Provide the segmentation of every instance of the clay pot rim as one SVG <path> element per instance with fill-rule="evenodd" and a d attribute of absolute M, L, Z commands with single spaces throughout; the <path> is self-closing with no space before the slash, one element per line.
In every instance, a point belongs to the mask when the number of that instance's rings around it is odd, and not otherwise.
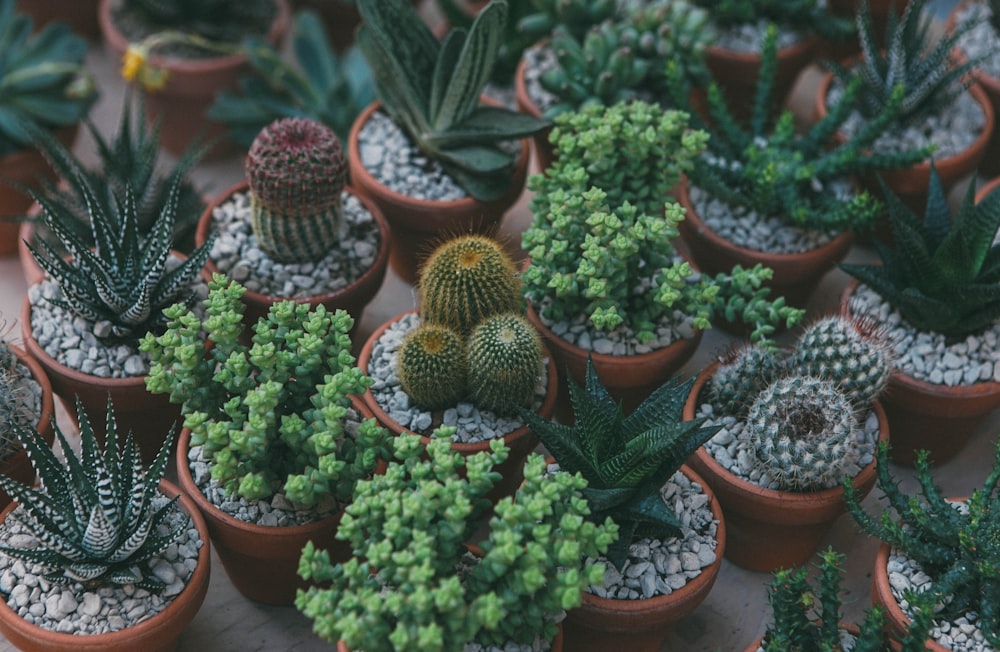
<path fill-rule="evenodd" d="M 547 419 L 553 414 L 558 394 L 558 374 L 553 356 L 543 342 L 542 347 L 543 357 L 548 359 L 547 368 L 548 379 L 544 401 L 536 413 Z M 397 436 L 403 433 L 418 434 L 424 446 L 432 440 L 429 436 L 416 433 L 404 428 L 389 416 L 377 401 L 369 387 L 362 396 L 365 406 L 381 424 Z M 398 313 L 380 325 L 366 340 L 357 359 L 357 365 L 366 375 L 374 345 L 390 326 L 409 314 L 419 312 L 417 307 Z M 494 439 L 502 439 L 509 447 L 512 442 L 520 440 L 532 434 L 531 428 L 526 424 L 522 424 L 519 428 Z M 458 442 L 451 442 L 452 449 L 464 453 L 471 453 L 489 448 L 491 440 L 476 443 Z"/>
<path fill-rule="evenodd" d="M 379 275 L 384 275 L 388 265 L 391 241 L 390 227 L 381 211 L 368 197 L 361 194 L 349 184 L 345 184 L 344 189 L 361 202 L 362 206 L 371 214 L 379 234 L 379 246 L 373 263 L 354 281 L 337 290 L 307 296 L 293 297 L 265 294 L 245 288 L 244 297 L 252 302 L 264 304 L 290 300 L 300 303 L 318 304 L 345 300 L 360 288 L 375 282 Z M 208 202 L 197 224 L 194 237 L 196 246 L 200 246 L 206 241 L 212 222 L 212 213 L 219 206 L 225 203 L 235 194 L 249 191 L 249 182 L 245 179 L 236 183 Z M 212 273 L 222 273 L 209 256 L 204 270 L 210 279 Z"/>
<path fill-rule="evenodd" d="M 739 63 L 749 64 L 759 62 L 762 55 L 758 52 L 727 49 L 716 45 L 708 45 L 705 50 L 706 55 Z M 811 31 L 805 33 L 800 40 L 788 46 L 776 49 L 778 58 L 793 56 L 801 56 L 821 43 L 821 38 L 815 33 Z"/>
<path fill-rule="evenodd" d="M 882 604 L 885 610 L 887 627 L 896 628 L 903 632 L 911 621 L 902 610 L 892 593 L 888 578 L 888 560 L 892 547 L 885 541 L 881 542 L 877 551 L 872 574 L 872 602 L 878 604 Z M 949 652 L 949 648 L 944 647 L 929 637 L 926 643 L 928 650 L 939 652 Z M 949 500 L 961 500 L 961 498 L 955 498 Z"/>
<path fill-rule="evenodd" d="M 4 600 L 0 600 L 0 619 L 6 624 L 18 622 L 22 625 L 10 625 L 43 644 L 59 649 L 71 649 L 100 650 L 106 648 L 119 639 L 134 639 L 167 629 L 188 606 L 193 601 L 195 613 L 200 608 L 207 592 L 210 575 L 211 544 L 207 525 L 193 500 L 169 480 L 161 479 L 159 489 L 161 494 L 169 498 L 178 496 L 178 503 L 190 518 L 202 541 L 197 558 L 197 564 L 182 591 L 160 612 L 147 620 L 114 632 L 81 636 L 77 634 L 55 632 L 27 622 L 9 607 Z M 19 504 L 13 501 L 0 514 L 0 523 Z"/>

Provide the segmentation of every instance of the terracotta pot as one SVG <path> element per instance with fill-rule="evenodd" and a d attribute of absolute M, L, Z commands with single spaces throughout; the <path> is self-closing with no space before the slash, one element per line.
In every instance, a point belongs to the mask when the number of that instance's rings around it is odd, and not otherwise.
<path fill-rule="evenodd" d="M 501 437 L 510 450 L 507 460 L 496 467 L 503 477 L 486 497 L 495 502 L 504 496 L 513 495 L 523 479 L 523 461 L 539 444 L 538 438 L 528 426 L 524 425 Z M 558 393 L 559 377 L 553 355 L 543 345 L 543 359 L 548 359 L 547 369 L 548 383 L 544 400 L 538 411 L 539 416 L 550 418 L 555 410 Z M 365 342 L 357 359 L 357 366 L 367 374 L 374 344 L 390 326 L 405 316 L 417 310 L 413 309 L 396 315 L 377 328 Z M 381 425 L 395 436 L 409 431 L 390 417 L 368 388 L 363 396 L 364 403 Z M 451 448 L 466 456 L 490 449 L 490 441 L 475 443 L 452 443 Z M 435 424 L 440 423 L 441 410 L 434 414 Z M 421 435 L 421 440 L 424 445 L 430 442 L 430 437 Z"/>
<path fill-rule="evenodd" d="M 33 148 L 25 148 L 0 158 L 0 180 L 10 180 L 34 188 L 40 188 L 42 182 L 55 180 L 55 174 L 39 151 Z M 0 183 L 0 257 L 13 255 L 18 249 L 20 224 L 7 218 L 26 215 L 34 200 L 28 195 L 24 194 L 7 183 Z M 68 148 L 72 147 L 77 135 L 79 124 L 58 129 L 55 133 L 58 140 Z"/>
<path fill-rule="evenodd" d="M 584 592 L 582 605 L 569 611 L 565 621 L 566 645 L 569 650 L 586 650 L 590 652 L 617 652 L 625 649 L 631 652 L 655 652 L 659 650 L 673 623 L 687 616 L 703 602 L 712 588 L 720 569 L 726 548 L 727 533 L 721 506 L 709 486 L 693 469 L 685 465 L 680 469 L 691 480 L 701 485 L 709 500 L 710 507 L 718 523 L 717 534 L 716 561 L 681 588 L 669 594 L 641 600 L 620 600 L 600 597 L 588 592 Z"/>
<path fill-rule="evenodd" d="M 205 112 L 222 90 L 236 92 L 239 78 L 250 70 L 247 57 L 241 53 L 196 59 L 180 59 L 154 55 L 150 57 L 151 65 L 168 70 L 168 78 L 163 89 L 146 93 L 146 117 L 149 124 L 161 119 L 160 141 L 162 148 L 178 157 L 197 139 L 202 143 L 218 138 L 218 143 L 201 161 L 213 160 L 232 155 L 238 151 L 237 147 L 225 138 L 227 129 L 224 124 L 207 118 Z M 113 9 L 121 5 L 121 0 L 99 0 L 99 23 L 103 37 L 116 59 L 121 59 L 129 44 L 128 39 L 121 33 L 112 17 Z M 288 0 L 275 0 L 278 13 L 266 37 L 271 44 L 278 45 L 288 30 L 290 23 L 290 11 Z"/>
<path fill-rule="evenodd" d="M 527 89 L 526 76 L 525 77 L 527 63 L 526 58 L 522 55 L 515 72 L 514 85 L 516 102 L 518 110 L 536 118 L 542 118 L 542 110 L 532 98 Z M 552 128 L 550 127 L 532 136 L 537 167 L 539 171 L 545 171 L 550 167 L 554 159 L 554 147 L 549 139 Z"/>
<path fill-rule="evenodd" d="M 98 440 L 103 444 L 106 427 L 107 402 L 110 395 L 114 403 L 117 425 L 121 433 L 132 431 L 145 465 L 151 462 L 162 445 L 172 423 L 180 423 L 180 406 L 170 403 L 166 394 L 152 394 L 147 391 L 144 376 L 120 378 L 105 378 L 87 374 L 62 364 L 46 352 L 32 334 L 31 316 L 32 310 L 29 298 L 25 295 L 20 315 L 22 338 L 25 349 L 41 366 L 51 382 L 54 392 L 75 424 L 78 425 L 75 406 L 76 396 L 81 400 Z"/>
<path fill-rule="evenodd" d="M 703 222 L 691 202 L 687 180 L 677 185 L 678 202 L 686 209 L 686 217 L 678 224 L 678 229 L 698 268 L 708 274 L 728 272 L 736 265 L 751 267 L 759 263 L 772 269 L 774 273 L 772 279 L 762 284 L 772 290 L 772 297 L 783 296 L 788 304 L 795 307 L 805 308 L 823 276 L 846 255 L 853 241 L 853 234 L 845 231 L 818 248 L 798 253 L 783 253 L 775 254 L 744 248 L 718 235 Z"/>
<path fill-rule="evenodd" d="M 84 635 L 54 632 L 29 623 L 18 615 L 5 601 L 0 601 L 0 632 L 13 645 L 22 650 L 52 652 L 76 652 L 81 650 L 93 652 L 166 652 L 177 649 L 178 639 L 188 625 L 195 617 L 207 594 L 210 576 L 210 546 L 206 524 L 192 501 L 173 484 L 161 479 L 160 492 L 167 497 L 179 496 L 178 502 L 191 519 L 203 542 L 198 554 L 197 565 L 183 591 L 170 602 L 163 611 L 137 624 L 119 631 L 104 634 Z M 8 515 L 15 505 L 10 505 L 0 516 L 0 523 Z"/>
<path fill-rule="evenodd" d="M 17 12 L 30 14 L 34 21 L 34 26 L 36 31 L 51 22 L 56 21 L 68 24 L 72 31 L 79 35 L 95 41 L 100 35 L 97 13 L 98 0 L 17 0 Z"/>
<path fill-rule="evenodd" d="M 881 606 L 884 610 L 886 622 L 886 630 L 894 636 L 900 638 L 905 636 L 911 621 L 903 612 L 892 593 L 888 576 L 888 561 L 891 550 L 889 544 L 882 542 L 877 552 L 872 577 L 872 601 L 874 606 Z M 945 647 L 928 638 L 925 645 L 926 650 L 934 652 L 950 652 L 950 648 Z"/>
<path fill-rule="evenodd" d="M 373 265 L 354 282 L 339 290 L 306 297 L 290 298 L 296 302 L 314 306 L 322 304 L 329 310 L 344 309 L 355 319 L 354 333 L 361 321 L 364 309 L 372 300 L 382 285 L 388 265 L 390 246 L 390 233 L 388 224 L 378 208 L 367 198 L 356 193 L 350 186 L 346 186 L 347 191 L 356 196 L 371 214 L 378 228 L 380 243 Z M 229 188 L 209 203 L 199 219 L 195 235 L 195 246 L 201 246 L 207 239 L 212 226 L 213 211 L 237 193 L 249 192 L 248 181 L 242 181 Z M 242 300 L 245 305 L 244 323 L 249 330 L 260 319 L 266 317 L 271 305 L 286 298 L 248 290 L 244 294 Z M 209 274 L 220 271 L 210 257 L 205 266 Z"/>
<path fill-rule="evenodd" d="M 985 128 L 967 149 L 954 155 L 935 159 L 934 163 L 939 174 L 945 195 L 960 181 L 973 174 L 983 157 L 994 130 L 994 111 L 986 94 L 978 83 L 973 82 L 968 91 L 984 112 Z M 930 160 L 906 168 L 882 170 L 877 173 L 889 188 L 916 214 L 922 216 L 926 205 L 930 174 Z M 817 121 L 828 113 L 826 98 L 833 79 L 833 73 L 827 72 L 819 83 L 814 109 Z M 859 177 L 859 182 L 876 196 L 882 195 L 875 173 L 865 173 Z M 834 137 L 843 143 L 843 137 L 839 132 Z M 879 234 L 886 232 L 883 226 Z M 849 61 L 844 65 L 849 67 Z"/>
<path fill-rule="evenodd" d="M 903 466 L 913 467 L 918 449 L 929 450 L 934 464 L 940 464 L 950 459 L 959 452 L 979 425 L 1000 405 L 1000 383 L 992 381 L 967 385 L 948 386 L 929 383 L 904 374 L 897 369 L 893 369 L 887 388 L 881 397 L 893 435 L 891 454 L 892 461 Z M 853 278 L 841 295 L 840 314 L 851 315 L 849 300 L 860 283 Z"/>
<path fill-rule="evenodd" d="M 19 347 L 8 344 L 20 363 L 28 367 L 33 378 L 41 387 L 42 391 L 39 419 L 35 427 L 49 446 L 53 445 L 54 433 L 51 421 L 54 415 L 54 406 L 52 386 L 40 364 L 25 351 Z M 9 477 L 22 484 L 29 485 L 34 484 L 35 471 L 24 448 L 18 445 L 15 451 L 0 462 L 0 474 Z M 4 491 L 0 489 L 0 510 L 11 502 L 11 497 Z"/>
<path fill-rule="evenodd" d="M 504 197 L 490 202 L 482 202 L 470 196 L 456 200 L 425 200 L 412 198 L 393 191 L 377 180 L 361 163 L 358 140 L 359 131 L 372 114 L 382 106 L 377 100 L 367 107 L 353 123 L 348 140 L 348 156 L 352 183 L 358 194 L 368 196 L 381 211 L 391 226 L 393 243 L 390 254 L 390 264 L 403 280 L 415 285 L 419 275 L 418 270 L 424 259 L 442 239 L 461 233 L 479 233 L 488 235 L 495 231 L 503 215 L 519 197 L 524 187 L 530 150 L 530 138 L 520 139 L 521 149 L 512 177 L 511 188 Z M 482 97 L 483 104 L 497 104 L 491 99 Z"/>
<path fill-rule="evenodd" d="M 726 552 L 727 558 L 735 564 L 751 570 L 768 572 L 805 563 L 812 557 L 834 522 L 845 510 L 842 487 L 810 492 L 794 492 L 766 489 L 737 476 L 720 465 L 702 446 L 689 460 L 689 464 L 704 477 L 716 494 L 726 516 L 728 538 Z M 684 420 L 696 419 L 699 395 L 719 365 L 716 361 L 699 374 L 684 407 Z M 870 491 L 876 481 L 874 458 L 851 482 L 861 501 Z M 889 438 L 889 425 L 882 407 L 877 400 L 873 406 L 879 422 L 879 442 Z"/>
<path fill-rule="evenodd" d="M 549 650 L 549 652 L 562 652 L 564 645 L 564 638 L 563 623 L 558 623 L 558 632 L 555 639 L 551 643 Z M 351 649 L 342 641 L 338 641 L 337 646 L 337 652 L 351 652 Z"/>

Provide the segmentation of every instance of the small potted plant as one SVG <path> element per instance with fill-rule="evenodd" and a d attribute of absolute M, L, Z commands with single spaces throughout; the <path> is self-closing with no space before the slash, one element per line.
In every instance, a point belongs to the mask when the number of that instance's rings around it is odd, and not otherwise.
<path fill-rule="evenodd" d="M 946 32 L 958 31 L 960 35 L 956 43 L 961 55 L 976 62 L 970 73 L 979 84 L 988 97 L 995 116 L 1000 108 L 1000 58 L 997 54 L 1000 41 L 1000 8 L 994 0 L 965 0 L 956 3 L 950 14 L 945 27 Z M 1000 173 L 1000 132 L 995 128 L 978 169 L 987 177 L 991 178 Z"/>
<path fill-rule="evenodd" d="M 597 562 L 608 564 L 603 581 L 594 583 L 584 594 L 581 606 L 569 611 L 564 625 L 567 648 L 609 652 L 626 649 L 634 652 L 659 650 L 671 625 L 694 610 L 711 590 L 721 565 L 725 544 L 725 530 L 721 509 L 707 485 L 683 462 L 722 426 L 703 427 L 703 420 L 682 421 L 683 405 L 694 379 L 683 383 L 669 379 L 627 416 L 601 383 L 592 362 L 588 361 L 585 388 L 570 380 L 570 392 L 575 420 L 573 427 L 545 420 L 524 410 L 522 414 L 563 472 L 582 474 L 588 485 L 582 491 L 590 506 L 590 519 L 598 523 L 609 517 L 619 526 L 619 538 Z M 634 590 L 629 579 L 639 583 Z"/>
<path fill-rule="evenodd" d="M 264 317 L 275 300 L 289 299 L 310 305 L 323 305 L 332 311 L 342 307 L 357 321 L 382 284 L 388 266 L 390 246 L 389 226 L 375 204 L 345 185 L 348 167 L 339 139 L 331 128 L 309 118 L 279 118 L 262 129 L 252 144 L 245 160 L 246 179 L 223 192 L 208 205 L 199 219 L 195 240 L 200 245 L 215 235 L 207 267 L 233 278 L 247 289 L 242 298 L 247 305 L 245 317 L 248 328 Z"/>
<path fill-rule="evenodd" d="M 525 465 L 524 481 L 515 497 L 506 497 L 496 504 L 481 537 L 475 536 L 492 505 L 485 496 L 500 478 L 493 469 L 509 451 L 499 440 L 487 450 L 466 457 L 451 449 L 449 428 L 443 427 L 426 446 L 413 434 L 394 438 L 395 457 L 384 474 L 359 482 L 355 498 L 338 528 L 337 537 L 349 543 L 355 556 L 347 562 L 333 565 L 327 554 L 309 543 L 303 552 L 300 568 L 303 577 L 319 585 L 299 593 L 295 605 L 314 621 L 314 631 L 343 650 L 456 650 L 471 642 L 501 646 L 511 641 L 529 647 L 556 640 L 551 649 L 560 650 L 557 620 L 563 611 L 577 606 L 585 586 L 600 581 L 605 569 L 599 564 L 584 566 L 585 558 L 603 553 L 618 532 L 614 523 L 596 524 L 588 520 L 589 510 L 581 491 L 587 485 L 581 476 L 562 472 L 548 474 L 543 457 L 532 453 Z"/>
<path fill-rule="evenodd" d="M 216 273 L 211 283 L 203 317 L 179 303 L 166 309 L 167 325 L 162 335 L 146 334 L 140 347 L 151 359 L 146 385 L 153 394 L 167 394 L 172 403 L 180 403 L 185 428 L 176 451 L 179 482 L 204 514 L 230 580 L 247 597 L 268 604 L 290 604 L 295 596 L 297 559 L 303 545 L 310 540 L 340 556 L 348 551 L 334 546 L 333 533 L 358 479 L 373 474 L 380 459 L 388 458 L 388 434 L 369 417 L 358 397 L 372 381 L 355 366 L 348 333 L 354 324 L 348 313 L 287 301 L 273 304 L 265 318 L 257 320 L 249 343 L 240 338 L 244 328 L 241 285 Z M 201 331 L 205 331 L 210 345 L 204 346 Z"/>
<path fill-rule="evenodd" d="M 1000 479 L 1000 447 L 992 470 L 982 485 L 967 498 L 945 498 L 933 482 L 927 450 L 919 452 L 915 465 L 919 495 L 905 493 L 893 475 L 888 446 L 882 444 L 878 451 L 878 486 L 888 503 L 880 517 L 872 517 L 860 505 L 861 496 L 845 485 L 844 493 L 848 509 L 863 531 L 882 541 L 874 565 L 872 588 L 873 602 L 885 609 L 889 629 L 898 635 L 904 633 L 917 613 L 914 602 L 906 599 L 909 591 L 924 597 L 923 601 L 933 605 L 933 622 L 926 649 L 942 652 L 975 642 L 979 650 L 1000 647 L 1000 614 L 995 607 L 998 597 L 997 569 L 998 565 L 997 527 L 1000 522 L 997 484 Z"/>
<path fill-rule="evenodd" d="M 406 0 L 358 0 L 363 21 L 358 33 L 358 44 L 373 71 L 379 102 L 373 103 L 355 120 L 348 143 L 351 180 L 362 193 L 371 197 L 392 226 L 394 241 L 391 264 L 404 280 L 415 283 L 420 258 L 443 233 L 475 232 L 487 234 L 522 192 L 531 142 L 524 138 L 546 127 L 546 122 L 481 100 L 480 95 L 489 77 L 507 17 L 506 1 L 494 0 L 479 13 L 469 30 L 454 30 L 440 43 Z"/>
<path fill-rule="evenodd" d="M 684 407 L 685 419 L 708 417 L 707 425 L 721 424 L 725 427 L 694 454 L 690 464 L 708 482 L 720 500 L 730 528 L 726 554 L 731 561 L 745 568 L 767 571 L 802 563 L 813 555 L 832 523 L 845 510 L 840 481 L 847 477 L 861 497 L 875 484 L 875 444 L 889 435 L 885 414 L 876 399 L 887 384 L 892 364 L 891 344 L 872 323 L 835 316 L 818 320 L 804 330 L 788 354 L 771 345 L 753 345 L 740 348 L 701 371 Z"/>
<path fill-rule="evenodd" d="M 4 574 L 15 573 L 13 584 L 0 603 L 0 632 L 19 649 L 64 650 L 80 646 L 103 650 L 170 649 L 196 614 L 208 591 L 210 558 L 207 527 L 190 499 L 163 478 L 175 432 L 172 427 L 148 468 L 143 465 L 133 436 L 120 437 L 111 400 L 106 408 L 103 451 L 87 414 L 79 400 L 76 406 L 80 437 L 80 453 L 76 452 L 58 426 L 55 430 L 65 461 L 56 456 L 45 439 L 33 428 L 15 428 L 41 480 L 37 489 L 0 475 L 0 486 L 16 500 L 0 516 L 0 561 Z M 38 615 L 32 604 L 53 605 Z M 33 598 L 31 586 L 42 591 Z"/>

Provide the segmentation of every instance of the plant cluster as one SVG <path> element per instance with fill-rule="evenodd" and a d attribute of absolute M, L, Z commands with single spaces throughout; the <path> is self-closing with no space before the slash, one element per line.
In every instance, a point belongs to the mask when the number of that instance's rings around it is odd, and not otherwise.
<path fill-rule="evenodd" d="M 0 487 L 22 506 L 15 516 L 37 542 L 37 546 L 0 545 L 0 552 L 28 563 L 43 565 L 51 570 L 44 575 L 44 580 L 57 584 L 80 583 L 88 587 L 130 584 L 156 593 L 165 586 L 148 568 L 148 562 L 177 540 L 186 527 L 183 523 L 163 533 L 161 526 L 175 507 L 176 498 L 155 509 L 152 503 L 169 460 L 174 431 L 172 427 L 149 469 L 143 468 L 139 451 L 130 432 L 120 444 L 112 401 L 108 401 L 105 446 L 101 452 L 87 414 L 77 398 L 81 451 L 76 454 L 58 426 L 53 426 L 65 458 L 65 464 L 59 460 L 40 434 L 32 427 L 15 426 L 15 430 L 41 481 L 37 490 L 0 474 Z"/>
<path fill-rule="evenodd" d="M 693 378 L 683 383 L 672 379 L 663 384 L 627 416 L 601 383 L 592 361 L 588 359 L 584 388 L 580 387 L 570 378 L 569 387 L 575 420 L 572 426 L 548 421 L 523 409 L 521 415 L 564 472 L 581 474 L 588 483 L 583 492 L 591 510 L 590 519 L 598 523 L 609 517 L 619 526 L 619 538 L 608 550 L 607 559 L 619 569 L 624 565 L 631 543 L 646 537 L 664 539 L 682 535 L 682 524 L 671 505 L 667 505 L 661 497 L 662 488 L 698 448 L 718 432 L 721 426 L 703 427 L 704 419 L 682 421 L 683 406 L 694 382 Z"/>
<path fill-rule="evenodd" d="M 1000 224 L 1000 193 L 994 192 L 975 203 L 975 180 L 971 184 L 958 211 L 953 218 L 936 168 L 932 162 L 928 197 L 922 221 L 883 184 L 893 238 L 893 243 L 874 241 L 882 265 L 841 264 L 842 269 L 872 289 L 901 314 L 906 321 L 919 330 L 941 333 L 953 340 L 987 329 L 1000 315 L 1000 244 L 995 242 Z"/>
<path fill-rule="evenodd" d="M 533 43 L 550 35 L 556 28 L 560 26 L 576 39 L 582 39 L 591 28 L 607 19 L 615 17 L 618 9 L 618 0 L 530 0 L 537 11 L 521 18 L 517 25 L 518 30 L 527 36 Z"/>
<path fill-rule="evenodd" d="M 24 376 L 23 369 L 14 351 L 6 341 L 0 339 L 0 461 L 7 459 L 19 444 L 17 430 L 29 428 L 38 421 L 38 413 L 32 407 L 32 403 L 25 400 L 25 393 L 31 390 L 25 385 L 28 379 Z"/>
<path fill-rule="evenodd" d="M 756 466 L 777 482 L 783 490 L 809 491 L 836 486 L 845 475 L 845 470 L 857 465 L 860 457 L 858 442 L 871 404 L 887 384 L 893 364 L 892 345 L 868 322 L 835 316 L 818 320 L 804 330 L 792 351 L 786 354 L 772 347 L 749 345 L 736 350 L 721 362 L 708 388 L 708 401 L 723 415 L 735 416 L 744 423 L 746 440 Z"/>
<path fill-rule="evenodd" d="M 274 260 L 285 262 L 319 261 L 343 238 L 342 194 L 347 175 L 347 162 L 339 140 L 332 129 L 308 118 L 282 118 L 266 126 L 253 141 L 245 160 L 246 177 L 249 185 L 253 233 L 260 247 Z"/>
<path fill-rule="evenodd" d="M 155 32 L 174 31 L 195 35 L 208 40 L 229 43 L 238 43 L 249 34 L 260 34 L 265 32 L 277 13 L 277 6 L 274 0 L 123 0 L 122 10 L 140 17 Z"/>
<path fill-rule="evenodd" d="M 151 393 L 167 393 L 171 402 L 180 404 L 185 426 L 191 429 L 191 446 L 204 446 L 205 455 L 211 462 L 211 476 L 231 495 L 238 495 L 250 500 L 268 498 L 280 489 L 292 501 L 312 506 L 330 496 L 342 503 L 349 500 L 356 481 L 373 473 L 379 459 L 388 456 L 387 432 L 371 418 L 356 425 L 349 421 L 350 395 L 360 395 L 372 382 L 354 363 L 349 335 L 354 320 L 343 310 L 331 313 L 323 307 L 286 301 L 276 302 L 256 324 L 249 345 L 241 341 L 244 287 L 216 273 L 210 283 L 204 319 L 179 303 L 165 310 L 169 322 L 162 336 L 146 335 L 139 347 L 150 356 L 151 363 L 146 385 Z M 212 346 L 204 347 L 203 330 Z"/>
<path fill-rule="evenodd" d="M 813 32 L 831 40 L 843 40 L 854 35 L 854 28 L 850 19 L 832 13 L 826 5 L 818 0 L 693 0 L 711 15 L 713 23 L 722 28 L 751 24 L 761 21 L 782 25 L 801 31 Z"/>
<path fill-rule="evenodd" d="M 877 485 L 886 498 L 887 506 L 879 517 L 872 517 L 861 506 L 857 494 L 846 482 L 844 491 L 847 508 L 858 524 L 866 533 L 887 543 L 896 551 L 916 562 L 931 581 L 928 601 L 935 605 L 935 619 L 946 622 L 975 611 L 979 629 L 992 646 L 1000 646 L 1000 496 L 996 490 L 1000 478 L 1000 446 L 993 468 L 981 487 L 976 489 L 964 504 L 942 497 L 931 476 L 928 451 L 919 451 L 915 462 L 916 478 L 920 488 L 919 496 L 905 494 L 892 474 L 887 443 L 879 447 L 877 454 Z"/>
<path fill-rule="evenodd" d="M 400 348 L 398 364 L 401 386 L 416 403 L 427 409 L 442 409 L 466 398 L 480 408 L 511 415 L 518 407 L 531 403 L 542 365 L 542 349 L 539 336 L 525 316 L 525 307 L 515 265 L 499 243 L 485 236 L 468 235 L 458 237 L 441 244 L 424 263 L 420 280 L 421 306 L 421 325 L 407 335 Z"/>
<path fill-rule="evenodd" d="M 300 576 L 319 584 L 299 593 L 295 605 L 314 621 L 314 631 L 327 641 L 343 641 L 353 650 L 458 650 L 471 640 L 485 644 L 530 643 L 538 637 L 551 641 L 556 633 L 555 616 L 580 604 L 583 589 L 602 581 L 605 570 L 602 564 L 584 565 L 585 557 L 601 555 L 617 534 L 617 528 L 609 519 L 599 526 L 588 520 L 589 508 L 581 492 L 586 484 L 581 476 L 562 472 L 548 476 L 542 456 L 530 454 L 524 468 L 525 481 L 514 498 L 505 497 L 496 504 L 478 560 L 467 558 L 465 542 L 473 540 L 481 519 L 489 513 L 491 503 L 485 496 L 501 477 L 493 469 L 510 452 L 500 440 L 493 440 L 490 450 L 466 457 L 450 449 L 451 428 L 441 428 L 425 448 L 416 435 L 395 437 L 395 457 L 384 474 L 359 482 L 354 502 L 347 507 L 336 536 L 350 543 L 355 556 L 334 567 L 327 553 L 307 544 L 300 561 Z"/>
<path fill-rule="evenodd" d="M 52 129 L 77 123 L 86 115 L 97 96 L 97 91 L 83 64 L 87 46 L 84 39 L 72 33 L 67 25 L 58 22 L 47 25 L 33 35 L 33 18 L 17 12 L 16 0 L 1 0 L 0 5 L 0 157 L 35 144 L 23 125 L 36 125 L 41 128 Z"/>
<path fill-rule="evenodd" d="M 363 21 L 357 33 L 358 44 L 374 73 L 377 93 L 390 117 L 429 158 L 436 161 L 473 197 L 486 201 L 498 199 L 508 191 L 516 156 L 511 149 L 503 149 L 499 144 L 536 133 L 547 126 L 546 122 L 502 107 L 480 105 L 480 95 L 489 77 L 507 18 L 507 3 L 503 0 L 494 0 L 479 13 L 469 30 L 452 29 L 442 42 L 436 38 L 407 0 L 361 0 L 358 5 Z"/>
<path fill-rule="evenodd" d="M 666 198 L 706 145 L 707 133 L 688 128 L 688 114 L 637 101 L 606 107 L 591 105 L 557 116 L 550 139 L 556 149 L 556 160 L 545 176 L 533 175 L 527 185 L 536 193 L 532 201 L 533 221 L 522 237 L 522 245 L 532 259 L 523 276 L 526 295 L 548 320 L 569 320 L 585 314 L 595 328 L 608 331 L 623 324 L 633 329 L 641 342 L 652 339 L 657 323 L 679 311 L 692 318 L 695 328 L 708 328 L 713 315 L 725 313 L 728 318 L 740 318 L 754 326 L 753 337 L 758 339 L 773 331 L 775 324 L 783 321 L 792 326 L 802 317 L 802 311 L 785 306 L 782 298 L 769 302 L 761 285 L 773 272 L 759 265 L 747 271 L 739 267 L 713 278 L 699 274 L 677 256 L 673 243 L 678 234 L 676 225 L 685 217 L 683 208 Z M 552 303 L 541 303 L 548 296 Z"/>
<path fill-rule="evenodd" d="M 304 117 L 313 119 L 329 127 L 344 141 L 355 118 L 375 97 L 372 74 L 359 50 L 353 47 L 338 56 L 331 47 L 318 16 L 312 11 L 304 10 L 296 13 L 291 36 L 294 61 L 290 62 L 272 45 L 262 38 L 254 36 L 243 41 L 242 52 L 247 56 L 251 71 L 239 80 L 238 93 L 222 91 L 208 111 L 208 116 L 227 125 L 229 137 L 242 146 L 249 147 L 256 136 L 265 126 L 282 117 Z"/>
<path fill-rule="evenodd" d="M 931 151 L 921 150 L 891 154 L 872 152 L 872 145 L 892 124 L 899 111 L 902 89 L 896 89 L 894 97 L 882 111 L 849 140 L 830 146 L 832 138 L 854 109 L 862 91 L 860 79 L 850 82 L 843 97 L 825 116 L 803 133 L 797 133 L 793 112 L 785 110 L 773 124 L 770 117 L 777 62 L 777 29 L 772 25 L 767 32 L 761 54 L 761 66 L 748 125 L 741 124 L 727 106 L 721 90 L 714 83 L 709 86 L 707 100 L 710 121 L 706 122 L 690 105 L 690 87 L 677 66 L 671 64 L 668 74 L 671 95 L 678 105 L 689 107 L 693 126 L 711 133 L 705 154 L 694 161 L 690 173 L 691 182 L 726 203 L 748 207 L 762 217 L 776 216 L 791 224 L 821 230 L 869 230 L 882 210 L 880 203 L 868 193 L 839 192 L 836 183 L 847 185 L 851 174 L 881 169 L 906 167 L 925 159 Z"/>

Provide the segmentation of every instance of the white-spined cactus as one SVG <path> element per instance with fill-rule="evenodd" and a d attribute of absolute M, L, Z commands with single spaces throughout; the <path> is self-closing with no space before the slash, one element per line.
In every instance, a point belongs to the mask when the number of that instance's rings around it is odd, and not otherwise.
<path fill-rule="evenodd" d="M 720 360 L 720 364 L 713 376 L 709 391 L 710 402 L 727 414 L 744 414 L 756 397 L 776 376 L 782 368 L 783 363 L 781 353 L 775 347 L 750 343 L 732 350 Z"/>

